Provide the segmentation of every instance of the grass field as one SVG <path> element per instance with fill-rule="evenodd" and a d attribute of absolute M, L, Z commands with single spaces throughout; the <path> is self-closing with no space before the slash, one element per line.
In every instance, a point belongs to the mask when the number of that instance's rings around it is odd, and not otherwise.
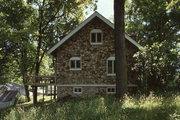
<path fill-rule="evenodd" d="M 129 96 L 125 96 L 123 100 L 119 101 L 116 101 L 114 96 L 101 97 L 97 98 L 91 98 L 80 100 L 69 100 L 65 102 L 53 103 L 40 104 L 36 106 L 31 105 L 33 104 L 16 106 L 0 112 L 0 119 L 3 120 L 59 120 L 180 120 L 180 94 L 178 93 L 174 94 L 168 93 L 164 93 L 164 95 L 155 95 L 151 93 L 147 96 L 143 95 Z"/>
<path fill-rule="evenodd" d="M 27 102 L 23 102 L 22 104 L 17 104 L 17 106 L 28 106 L 33 104 L 33 96 L 30 96 L 31 101 Z M 51 96 L 49 96 L 45 95 L 44 98 L 44 102 L 51 102 L 51 99 L 53 100 L 53 96 L 52 95 L 52 99 Z M 39 103 L 43 103 L 43 95 L 38 95 L 37 99 Z M 21 101 L 25 101 L 25 97 L 23 95 L 23 100 Z"/>

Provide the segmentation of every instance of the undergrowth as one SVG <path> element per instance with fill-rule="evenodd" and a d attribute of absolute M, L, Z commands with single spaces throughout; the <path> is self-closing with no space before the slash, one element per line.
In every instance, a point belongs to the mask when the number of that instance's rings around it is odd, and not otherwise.
<path fill-rule="evenodd" d="M 148 94 L 150 95 L 139 95 L 131 96 L 127 95 L 121 100 L 117 101 L 114 96 L 110 96 L 95 98 L 89 98 L 81 100 L 69 100 L 64 102 L 40 104 L 35 106 L 32 105 L 28 106 L 15 106 L 11 108 L 4 110 L 0 112 L 0 119 L 3 120 L 180 120 L 180 94 L 172 94 L 156 95 L 152 93 Z"/>

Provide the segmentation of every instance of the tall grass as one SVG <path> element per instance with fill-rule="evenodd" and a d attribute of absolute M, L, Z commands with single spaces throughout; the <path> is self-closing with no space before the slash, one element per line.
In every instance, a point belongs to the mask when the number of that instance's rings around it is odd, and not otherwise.
<path fill-rule="evenodd" d="M 161 95 L 155 95 L 151 93 L 147 96 L 143 95 L 135 96 L 130 96 L 126 95 L 123 99 L 119 101 L 115 100 L 115 96 L 111 96 L 96 98 L 89 98 L 82 100 L 68 100 L 70 101 L 56 103 L 39 105 L 35 106 L 22 106 L 18 107 L 16 106 L 0 112 L 0 119 L 5 120 L 180 120 L 180 94 L 160 96 Z"/>

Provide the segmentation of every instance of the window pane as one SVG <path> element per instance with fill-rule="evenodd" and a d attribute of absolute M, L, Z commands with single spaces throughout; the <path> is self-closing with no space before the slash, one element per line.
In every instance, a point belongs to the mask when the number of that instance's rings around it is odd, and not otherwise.
<path fill-rule="evenodd" d="M 77 88 L 74 88 L 74 92 L 77 92 Z"/>
<path fill-rule="evenodd" d="M 102 42 L 102 33 L 97 33 L 97 42 L 100 43 Z"/>
<path fill-rule="evenodd" d="M 111 92 L 111 90 L 112 89 L 108 88 L 108 92 Z"/>
<path fill-rule="evenodd" d="M 81 92 L 81 88 L 78 88 L 78 92 Z"/>
<path fill-rule="evenodd" d="M 75 61 L 73 60 L 71 60 L 71 66 L 69 67 L 74 68 L 75 68 Z"/>
<path fill-rule="evenodd" d="M 94 43 L 96 42 L 96 33 L 91 33 L 91 42 Z"/>
<path fill-rule="evenodd" d="M 110 59 L 108 62 L 108 73 L 111 74 L 112 72 L 112 61 Z"/>
<path fill-rule="evenodd" d="M 80 60 L 77 60 L 76 63 L 76 68 L 80 68 Z"/>
<path fill-rule="evenodd" d="M 112 88 L 111 92 L 115 92 L 115 88 Z"/>

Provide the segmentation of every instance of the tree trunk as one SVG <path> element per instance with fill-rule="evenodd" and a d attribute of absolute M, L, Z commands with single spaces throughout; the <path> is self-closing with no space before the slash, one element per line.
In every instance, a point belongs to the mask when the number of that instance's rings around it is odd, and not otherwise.
<path fill-rule="evenodd" d="M 33 104 L 37 104 L 37 86 L 33 86 Z M 40 65 L 38 61 L 36 61 L 36 65 L 35 74 L 35 82 L 37 82 L 36 77 L 37 76 L 39 75 Z M 39 56 L 38 57 L 39 59 Z"/>
<path fill-rule="evenodd" d="M 116 63 L 115 61 L 116 77 L 116 96 L 118 99 L 122 98 L 127 91 L 127 71 L 126 54 L 125 42 L 124 19 L 124 13 L 125 9 L 124 8 L 125 0 L 114 0 L 114 22 L 115 27 L 114 31 L 115 45 L 115 57 Z"/>
<path fill-rule="evenodd" d="M 40 34 L 37 48 L 37 54 L 36 58 L 35 71 L 35 77 L 34 78 L 36 83 L 39 81 L 36 80 L 36 76 L 40 75 L 39 74 L 40 68 L 40 64 L 39 60 L 40 54 L 41 45 L 42 41 L 41 34 Z M 33 104 L 37 104 L 37 86 L 33 86 Z"/>
<path fill-rule="evenodd" d="M 38 29 L 39 34 L 38 38 L 37 42 L 38 40 L 37 52 L 36 56 L 35 71 L 35 76 L 37 76 L 39 75 L 40 68 L 41 62 L 40 56 L 42 55 L 40 55 L 42 44 L 42 38 L 43 40 L 42 35 L 43 31 L 42 30 L 43 22 L 42 24 L 43 14 L 43 8 L 44 6 L 45 0 L 43 0 L 42 3 L 43 3 L 42 6 L 40 4 L 39 8 L 38 12 L 39 10 L 39 29 L 38 27 L 39 31 Z M 33 86 L 33 103 L 36 104 L 37 104 L 37 89 L 38 87 L 37 86 Z M 36 77 L 35 78 L 36 83 L 37 82 Z"/>
<path fill-rule="evenodd" d="M 22 61 L 21 68 L 21 72 L 23 79 L 23 85 L 24 83 L 26 97 L 28 102 L 30 101 L 29 90 L 27 85 L 26 85 L 28 77 L 27 79 L 27 67 L 28 69 L 27 64 L 27 48 L 23 46 L 22 45 L 22 50 L 21 55 L 22 53 L 21 58 L 21 63 Z"/>
<path fill-rule="evenodd" d="M 27 84 L 26 86 L 26 79 L 27 79 L 24 73 L 23 77 L 23 81 L 25 90 L 26 97 L 28 102 L 31 100 L 29 94 L 29 88 Z M 27 74 L 26 73 L 26 75 L 27 75 Z"/>
<path fill-rule="evenodd" d="M 29 90 L 28 85 L 23 86 L 25 87 L 25 91 L 27 100 L 29 102 L 31 100 L 29 94 Z"/>

